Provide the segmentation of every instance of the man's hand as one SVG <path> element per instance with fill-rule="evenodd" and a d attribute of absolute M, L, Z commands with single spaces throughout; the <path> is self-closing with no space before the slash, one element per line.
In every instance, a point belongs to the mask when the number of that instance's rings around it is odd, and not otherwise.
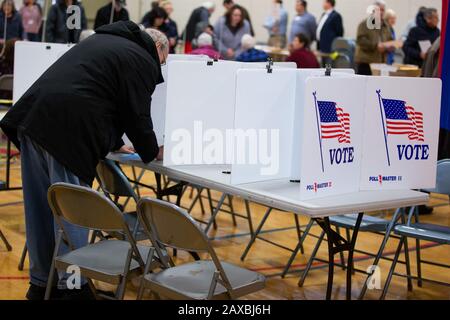
<path fill-rule="evenodd" d="M 378 46 L 378 50 L 380 53 L 384 53 L 386 51 L 386 47 L 385 47 L 384 43 L 379 43 Z"/>
<path fill-rule="evenodd" d="M 121 153 L 128 154 L 132 154 L 136 153 L 136 151 L 132 146 L 128 146 L 124 145 L 116 152 Z"/>
<path fill-rule="evenodd" d="M 164 146 L 162 146 L 159 148 L 159 152 L 157 156 L 156 160 L 161 161 L 163 160 L 164 156 Z"/>
<path fill-rule="evenodd" d="M 427 53 L 421 52 L 420 54 L 420 58 L 423 60 L 425 60 L 427 56 Z"/>

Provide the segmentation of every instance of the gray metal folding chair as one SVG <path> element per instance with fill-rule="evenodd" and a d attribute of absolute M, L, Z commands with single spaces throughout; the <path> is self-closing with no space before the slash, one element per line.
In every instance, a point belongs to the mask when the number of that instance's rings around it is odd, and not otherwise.
<path fill-rule="evenodd" d="M 48 201 L 54 215 L 55 221 L 59 227 L 45 298 L 49 299 L 55 276 L 55 270 L 66 270 L 70 266 L 76 265 L 80 268 L 81 275 L 87 278 L 91 289 L 95 292 L 92 280 L 96 280 L 119 286 L 115 295 L 115 299 L 123 299 L 125 293 L 127 278 L 142 274 L 144 267 L 143 257 L 151 257 L 148 269 L 159 266 L 158 262 L 153 255 L 154 249 L 146 246 L 137 245 L 125 220 L 122 213 L 110 199 L 98 192 L 88 188 L 61 183 L 51 186 L 48 192 Z M 93 241 L 87 246 L 75 249 L 72 244 L 71 240 L 65 231 L 63 221 L 95 231 L 114 232 L 120 232 L 126 235 L 126 240 L 105 240 L 94 243 Z M 59 251 L 63 240 L 67 243 L 71 251 L 60 256 Z M 110 300 L 111 296 L 97 295 Z"/>
<path fill-rule="evenodd" d="M 369 232 L 379 234 L 384 234 L 383 240 L 377 254 L 355 249 L 355 252 L 359 252 L 371 256 L 375 257 L 374 261 L 372 265 L 376 267 L 381 259 L 388 259 L 383 257 L 383 253 L 387 243 L 395 226 L 398 221 L 399 217 L 404 217 L 402 209 L 397 209 L 392 219 L 388 220 L 372 216 L 366 215 L 364 216 L 360 226 L 360 232 Z M 339 234 L 341 228 L 345 229 L 347 239 L 350 239 L 350 231 L 353 230 L 357 220 L 358 214 L 349 214 L 347 215 L 343 215 L 330 217 L 330 224 L 336 228 Z M 312 263 L 316 260 L 323 262 L 328 262 L 315 257 L 325 236 L 324 232 L 322 232 L 305 269 L 299 281 L 299 287 L 303 286 L 306 278 L 312 266 Z M 367 287 L 367 280 L 363 286 L 359 298 L 362 299 L 366 293 Z M 408 274 L 410 274 L 410 265 L 409 254 L 407 253 L 405 264 L 407 265 Z M 341 264 L 344 269 L 346 268 L 343 255 L 341 255 Z M 362 273 L 366 273 L 366 271 L 357 269 L 353 267 L 353 270 Z M 412 285 L 410 282 L 408 287 L 412 290 Z"/>
<path fill-rule="evenodd" d="M 418 207 L 414 207 L 410 209 L 407 222 L 396 226 L 393 232 L 401 237 L 396 253 L 380 299 L 385 299 L 392 279 L 394 275 L 406 277 L 410 282 L 412 278 L 418 281 L 418 286 L 421 287 L 424 281 L 446 286 L 450 286 L 450 284 L 434 280 L 422 278 L 421 264 L 427 264 L 450 269 L 450 265 L 425 260 L 421 259 L 420 240 L 430 241 L 440 245 L 450 245 L 450 227 L 435 224 L 421 223 L 419 221 Z M 417 254 L 417 278 L 408 274 L 406 275 L 396 274 L 395 269 L 403 247 L 407 244 L 408 237 L 416 240 Z M 450 197 L 450 159 L 438 161 L 437 168 L 437 181 L 435 189 L 423 190 L 428 192 L 446 195 Z M 407 247 L 405 247 L 405 254 L 408 252 Z M 412 222 L 413 218 L 415 218 L 415 223 Z"/>
<path fill-rule="evenodd" d="M 13 85 L 14 79 L 13 75 L 9 75 L 8 74 L 0 76 L 0 90 L 5 91 L 10 91 L 12 94 L 13 89 Z"/>
<path fill-rule="evenodd" d="M 235 299 L 260 290 L 265 287 L 265 277 L 260 274 L 219 260 L 206 235 L 190 216 L 183 210 L 172 204 L 158 200 L 147 198 L 139 200 L 138 209 L 139 218 L 146 231 L 158 244 L 154 246 L 157 251 L 159 247 L 169 247 L 187 251 L 193 251 L 199 253 L 207 253 L 212 260 L 203 260 L 172 267 L 166 262 L 166 268 L 158 273 L 148 274 L 150 264 L 147 263 L 139 292 L 138 299 L 142 298 L 145 289 L 149 288 L 151 292 L 157 296 L 172 299 L 192 299 L 196 300 L 217 299 Z"/>

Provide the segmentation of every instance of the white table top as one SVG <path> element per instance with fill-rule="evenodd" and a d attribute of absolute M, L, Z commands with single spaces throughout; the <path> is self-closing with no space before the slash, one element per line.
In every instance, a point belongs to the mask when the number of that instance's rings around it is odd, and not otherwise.
<path fill-rule="evenodd" d="M 110 154 L 108 158 L 121 163 L 131 165 L 165 175 L 173 179 L 187 182 L 243 198 L 256 203 L 277 209 L 300 214 L 315 218 L 344 214 L 362 212 L 370 212 L 424 204 L 428 202 L 429 196 L 423 193 L 410 190 L 366 191 L 306 201 L 300 200 L 300 185 L 286 180 L 277 180 L 241 185 L 230 185 L 231 176 L 223 173 L 223 171 L 230 171 L 230 166 L 222 165 L 192 166 L 164 167 L 161 162 L 153 162 L 146 165 L 135 156 L 115 154 Z"/>

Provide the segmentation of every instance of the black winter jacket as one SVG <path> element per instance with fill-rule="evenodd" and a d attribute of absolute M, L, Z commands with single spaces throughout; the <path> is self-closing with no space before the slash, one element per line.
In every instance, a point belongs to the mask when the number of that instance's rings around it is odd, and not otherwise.
<path fill-rule="evenodd" d="M 416 19 L 417 26 L 411 29 L 403 47 L 403 50 L 405 54 L 404 63 L 407 64 L 418 65 L 416 66 L 422 67 L 424 60 L 420 57 L 421 51 L 419 41 L 423 41 L 428 40 L 433 44 L 440 35 L 440 30 L 437 28 L 430 28 L 427 24 L 423 16 L 423 13 L 419 13 Z"/>
<path fill-rule="evenodd" d="M 51 154 L 57 160 L 86 183 L 91 184 L 95 176 L 96 167 L 100 159 L 104 159 L 109 152 L 120 148 L 123 144 L 121 138 L 125 132 L 144 162 L 148 163 L 156 157 L 159 150 L 151 119 L 150 105 L 152 93 L 157 85 L 163 82 L 160 64 L 156 47 L 151 37 L 132 22 L 119 22 L 98 28 L 97 33 L 71 49 L 45 72 L 11 109 L 0 123 L 0 127 L 16 146 L 20 148 L 18 136 L 20 132 L 28 136 Z"/>

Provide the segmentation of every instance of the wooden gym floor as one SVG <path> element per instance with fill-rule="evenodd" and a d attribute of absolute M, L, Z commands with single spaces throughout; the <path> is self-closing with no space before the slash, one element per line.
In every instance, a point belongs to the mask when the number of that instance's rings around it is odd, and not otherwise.
<path fill-rule="evenodd" d="M 268 276 L 266 289 L 245 298 L 250 299 L 324 299 L 326 290 L 327 270 L 325 263 L 315 263 L 306 280 L 304 287 L 298 288 L 299 271 L 304 268 L 318 239 L 308 236 L 305 243 L 305 255 L 299 255 L 294 262 L 292 270 L 297 271 L 283 279 L 279 276 L 291 253 L 258 239 L 243 263 L 239 259 L 249 240 L 247 221 L 239 218 L 234 228 L 230 214 L 220 213 L 217 220 L 219 228 L 211 234 L 222 239 L 213 241 L 214 247 L 222 260 L 237 264 L 262 273 Z M 14 248 L 8 253 L 0 240 L 0 299 L 23 300 L 28 287 L 28 260 L 23 271 L 17 269 L 25 239 L 22 191 L 15 192 L 0 192 L 0 227 Z M 387 299 L 450 299 L 450 288 L 425 282 L 422 288 L 417 287 L 417 282 L 413 282 L 414 287 L 412 292 L 407 292 L 406 279 L 394 276 Z M 283 231 L 265 233 L 266 238 L 293 249 L 297 243 L 297 234 L 295 230 L 294 215 L 275 211 L 267 221 L 265 229 L 282 229 Z M 450 226 L 450 208 L 447 197 L 432 195 L 430 204 L 436 208 L 433 214 L 422 218 L 422 222 L 427 222 Z M 421 242 L 423 259 L 450 264 L 450 247 Z M 357 248 L 376 253 L 382 240 L 382 236 L 360 232 L 357 243 Z M 450 283 L 450 271 L 438 267 L 423 265 L 423 277 Z M 337 266 L 334 283 L 333 299 L 345 299 L 345 272 Z M 363 254 L 355 253 L 355 267 L 366 270 L 374 259 Z M 357 298 L 366 276 L 356 273 L 353 278 L 352 298 Z M 265 212 L 265 208 L 252 204 L 251 208 L 255 229 Z M 12 169 L 12 177 L 13 185 L 20 185 L 20 167 L 16 159 Z M 383 260 L 380 265 L 382 285 L 391 265 L 389 261 Z M 391 238 L 385 251 L 385 256 L 392 257 L 398 242 Z M 136 299 L 136 282 L 129 282 L 126 299 Z M 414 241 L 410 241 L 410 245 L 413 275 L 416 273 Z M 365 299 L 377 299 L 382 291 L 369 289 Z M 203 218 L 198 204 L 193 211 L 193 217 L 205 219 L 209 217 L 209 209 Z M 239 199 L 234 199 L 235 212 L 244 212 L 244 203 Z M 320 258 L 327 259 L 326 245 L 322 244 L 318 254 Z M 188 261 L 189 255 L 180 252 L 176 262 Z M 153 184 L 153 174 L 146 173 L 143 181 Z M 183 206 L 189 206 L 191 200 L 186 194 L 183 200 Z M 4 163 L 0 164 L 0 179 L 4 178 Z M 399 264 L 395 271 L 405 273 L 404 265 Z M 151 192 L 142 189 L 141 195 L 154 196 Z M 321 231 L 315 226 L 311 232 L 317 235 Z M 306 225 L 308 220 L 302 216 L 301 224 Z M 388 218 L 393 212 L 380 212 Z M 111 289 L 103 284 L 97 284 L 104 289 Z M 220 195 L 213 191 L 213 197 L 217 199 Z M 133 210 L 130 204 L 126 210 Z M 125 168 L 127 173 L 131 172 L 129 168 Z"/>

